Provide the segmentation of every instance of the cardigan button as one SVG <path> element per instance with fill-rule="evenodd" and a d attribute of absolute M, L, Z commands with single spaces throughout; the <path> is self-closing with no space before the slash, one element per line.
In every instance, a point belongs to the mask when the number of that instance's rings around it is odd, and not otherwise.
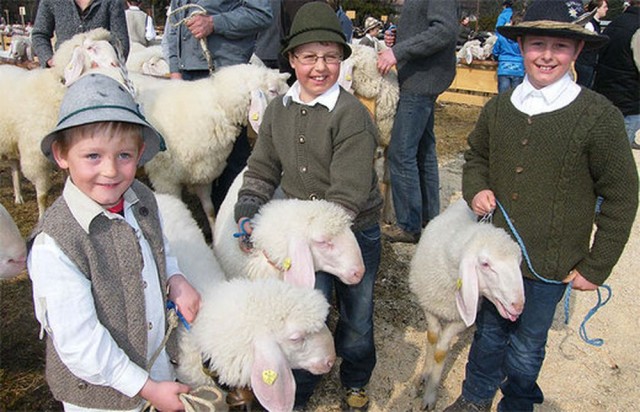
<path fill-rule="evenodd" d="M 305 137 L 304 135 L 300 135 L 299 138 L 299 142 L 300 144 L 304 144 L 305 142 Z"/>
<path fill-rule="evenodd" d="M 312 200 L 317 200 L 318 198 L 318 196 L 314 193 L 313 193 L 309 195 L 309 199 Z"/>
<path fill-rule="evenodd" d="M 518 200 L 519 196 L 520 195 L 516 192 L 515 192 L 511 194 L 511 199 L 515 201 Z"/>
<path fill-rule="evenodd" d="M 305 166 L 301 166 L 299 170 L 300 170 L 301 173 L 306 173 L 307 171 L 307 167 Z"/>
<path fill-rule="evenodd" d="M 307 110 L 305 109 L 301 109 L 301 113 L 303 116 L 307 114 Z"/>
<path fill-rule="evenodd" d="M 524 138 L 521 142 L 521 144 L 524 146 L 528 145 L 529 141 L 526 137 L 525 140 Z"/>
<path fill-rule="evenodd" d="M 147 207 L 142 206 L 141 208 L 140 206 L 139 212 L 141 216 L 147 216 L 149 213 L 149 211 Z"/>
<path fill-rule="evenodd" d="M 86 382 L 79 382 L 77 386 L 79 388 L 77 389 L 83 390 L 87 389 L 87 385 L 88 386 Z"/>
<path fill-rule="evenodd" d="M 515 168 L 515 172 L 518 174 L 522 173 L 524 169 L 522 166 L 518 166 Z"/>
<path fill-rule="evenodd" d="M 532 123 L 532 118 L 530 117 L 527 118 L 527 122 L 530 126 Z"/>

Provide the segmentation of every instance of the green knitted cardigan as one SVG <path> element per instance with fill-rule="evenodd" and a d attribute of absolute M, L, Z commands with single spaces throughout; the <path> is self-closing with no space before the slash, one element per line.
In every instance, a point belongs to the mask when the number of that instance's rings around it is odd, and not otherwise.
<path fill-rule="evenodd" d="M 620 256 L 628 239 L 638 204 L 638 174 L 626 135 L 622 115 L 608 100 L 584 87 L 574 102 L 563 108 L 552 112 L 529 116 L 517 110 L 510 101 L 511 93 L 498 95 L 486 104 L 473 131 L 468 138 L 469 148 L 466 152 L 463 170 L 463 196 L 469 205 L 479 191 L 490 188 L 504 207 L 523 240 L 535 271 L 546 279 L 563 280 L 574 267 L 588 280 L 599 285 L 606 280 Z M 497 210 L 494 215 L 494 224 L 510 232 L 502 214 Z M 599 214 L 595 214 L 596 200 L 599 195 L 604 199 Z M 534 277 L 523 260 L 522 270 L 525 277 Z"/>

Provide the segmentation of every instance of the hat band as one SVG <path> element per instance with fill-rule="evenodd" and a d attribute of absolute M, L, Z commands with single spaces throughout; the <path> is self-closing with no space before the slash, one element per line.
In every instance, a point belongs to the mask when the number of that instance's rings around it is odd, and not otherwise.
<path fill-rule="evenodd" d="M 58 121 L 57 127 L 70 118 L 80 113 L 91 110 L 96 109 L 119 109 L 124 110 L 133 114 L 142 120 L 146 123 L 148 123 L 144 116 L 138 111 L 125 106 L 115 105 L 100 105 L 96 106 L 91 106 L 79 109 L 68 114 Z"/>
<path fill-rule="evenodd" d="M 312 27 L 304 29 L 303 29 L 291 35 L 285 40 L 288 44 L 292 39 L 301 34 L 311 31 L 319 31 L 317 30 L 333 32 L 339 35 L 340 35 L 343 40 L 346 41 L 346 39 L 344 33 L 340 30 L 335 29 L 327 27 Z"/>

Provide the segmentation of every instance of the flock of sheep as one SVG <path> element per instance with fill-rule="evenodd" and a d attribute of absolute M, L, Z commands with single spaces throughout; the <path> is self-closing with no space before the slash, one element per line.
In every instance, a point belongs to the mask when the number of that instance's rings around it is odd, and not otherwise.
<path fill-rule="evenodd" d="M 0 65 L 0 89 L 20 100 L 0 99 L 0 155 L 13 160 L 15 201 L 20 203 L 19 171 L 35 185 L 40 213 L 44 212 L 52 167 L 40 152 L 40 138 L 53 128 L 66 83 L 88 71 L 99 71 L 120 79 L 134 90 L 147 119 L 166 137 L 167 149 L 144 167 L 155 191 L 170 247 L 186 277 L 201 293 L 203 303 L 199 315 L 189 330 L 178 327 L 180 350 L 179 379 L 193 387 L 213 385 L 210 375 L 203 371 L 203 360 L 218 376 L 220 381 L 231 386 L 251 386 L 261 404 L 269 411 L 291 411 L 296 387 L 291 370 L 298 367 L 319 375 L 329 372 L 336 359 L 331 333 L 325 323 L 329 307 L 321 293 L 313 289 L 315 271 L 322 270 L 339 277 L 346 284 L 357 283 L 365 272 L 358 244 L 350 228 L 352 221 L 340 208 L 326 201 L 274 200 L 264 206 L 254 220 L 252 253 L 242 253 L 234 236 L 233 206 L 242 174 L 237 178 L 214 221 L 208 192 L 211 182 L 219 175 L 240 128 L 260 118 L 259 109 L 286 90 L 286 77 L 255 63 L 219 70 L 210 78 L 195 82 L 170 81 L 135 73 L 129 73 L 117 61 L 117 54 L 104 52 L 109 34 L 99 30 L 79 35 L 61 46 L 55 56 L 55 68 L 30 70 Z M 423 234 L 411 263 L 410 286 L 425 312 L 428 324 L 429 351 L 423 373 L 424 387 L 423 408 L 433 409 L 444 363 L 451 339 L 474 322 L 478 302 L 483 296 L 490 300 L 505 318 L 514 320 L 521 313 L 524 302 L 519 248 L 503 230 L 478 222 L 463 201 L 459 201 L 431 222 Z M 341 79 L 360 96 L 377 101 L 373 115 L 379 127 L 382 148 L 388 143 L 397 97 L 397 79 L 377 75 L 374 52 L 356 46 Z M 0 207 L 0 277 L 5 279 L 23 272 L 26 256 L 24 240 L 5 208 Z M 198 194 L 213 232 L 213 247 L 207 245 L 202 232 L 179 196 L 184 185 Z"/>

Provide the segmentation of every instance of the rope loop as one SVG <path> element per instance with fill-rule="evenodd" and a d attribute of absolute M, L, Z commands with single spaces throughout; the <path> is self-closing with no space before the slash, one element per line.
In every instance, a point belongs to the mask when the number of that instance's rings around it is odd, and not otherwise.
<path fill-rule="evenodd" d="M 599 338 L 589 339 L 586 332 L 586 323 L 594 316 L 596 312 L 608 302 L 612 296 L 612 289 L 607 285 L 598 286 L 597 295 L 598 293 L 598 300 L 595 306 L 589 311 L 580 325 L 579 334 L 583 341 L 594 346 L 602 346 L 605 341 Z M 545 278 L 537 273 L 534 269 L 523 240 L 517 231 L 503 205 L 496 199 L 496 203 L 500 210 L 508 226 L 521 249 L 527 266 L 533 275 L 538 279 L 546 283 L 553 284 L 563 284 L 563 282 Z M 566 286 L 564 298 L 564 304 L 565 324 L 569 323 L 569 313 L 570 299 L 573 283 L 571 280 Z M 608 292 L 606 299 L 602 301 L 600 287 Z"/>

